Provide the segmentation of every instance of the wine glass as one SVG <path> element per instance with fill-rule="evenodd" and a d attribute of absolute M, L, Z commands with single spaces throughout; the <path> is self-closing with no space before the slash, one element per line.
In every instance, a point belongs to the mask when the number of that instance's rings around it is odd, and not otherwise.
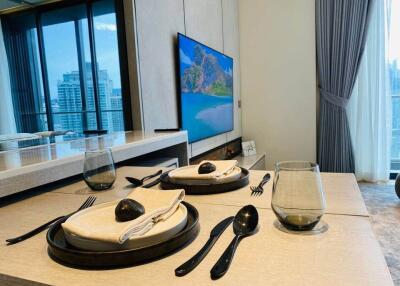
<path fill-rule="evenodd" d="M 83 176 L 85 181 L 90 188 L 97 191 L 102 190 L 109 189 L 113 184 L 116 178 L 115 168 L 112 153 L 110 149 L 102 149 L 104 150 L 86 151 L 85 154 Z"/>
<path fill-rule="evenodd" d="M 318 165 L 310 162 L 296 161 L 289 161 L 285 162 L 280 162 L 275 165 L 275 174 L 273 184 L 271 207 L 281 225 L 288 230 L 293 231 L 309 231 L 313 230 L 320 220 L 326 208 L 326 204 Z"/>

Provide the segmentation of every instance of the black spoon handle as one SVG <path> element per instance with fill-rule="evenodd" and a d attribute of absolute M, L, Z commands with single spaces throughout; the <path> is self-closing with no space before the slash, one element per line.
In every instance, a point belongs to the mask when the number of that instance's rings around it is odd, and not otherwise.
<path fill-rule="evenodd" d="M 143 181 L 143 182 L 147 180 L 155 177 L 161 174 L 162 172 L 162 170 L 160 170 L 155 173 L 142 178 L 141 180 Z"/>
<path fill-rule="evenodd" d="M 155 186 L 161 182 L 161 180 L 162 179 L 158 178 L 153 181 L 147 184 L 142 186 L 144 188 L 150 188 L 154 186 Z"/>
<path fill-rule="evenodd" d="M 263 187 L 270 179 L 271 178 L 269 173 L 267 173 L 263 178 L 259 185 L 261 187 Z"/>
<path fill-rule="evenodd" d="M 161 178 L 164 174 L 168 174 L 171 170 L 169 170 L 163 173 L 161 173 L 161 174 L 158 178 L 151 182 L 142 186 L 144 188 L 150 188 L 160 183 L 161 182 Z"/>
<path fill-rule="evenodd" d="M 180 277 L 185 275 L 192 271 L 204 258 L 208 253 L 211 249 L 215 243 L 217 241 L 218 237 L 210 237 L 209 239 L 203 247 L 190 259 L 177 268 L 175 270 L 175 275 Z"/>
<path fill-rule="evenodd" d="M 213 267 L 210 272 L 211 274 L 211 278 L 214 280 L 218 279 L 224 275 L 228 270 L 233 259 L 234 254 L 239 243 L 241 239 L 241 236 L 236 235 L 232 241 L 222 255 L 217 262 Z"/>

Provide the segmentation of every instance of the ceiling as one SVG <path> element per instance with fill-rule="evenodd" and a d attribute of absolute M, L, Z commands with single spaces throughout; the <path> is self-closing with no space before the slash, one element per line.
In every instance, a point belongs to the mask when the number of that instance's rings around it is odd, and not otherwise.
<path fill-rule="evenodd" d="M 16 11 L 21 10 L 40 5 L 51 2 L 55 2 L 57 0 L 0 0 L 0 14 L 3 14 Z"/>

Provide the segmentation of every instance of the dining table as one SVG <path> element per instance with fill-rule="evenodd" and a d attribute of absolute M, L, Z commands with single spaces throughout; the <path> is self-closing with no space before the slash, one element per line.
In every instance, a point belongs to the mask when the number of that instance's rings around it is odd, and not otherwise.
<path fill-rule="evenodd" d="M 184 200 L 192 205 L 198 210 L 199 216 L 200 232 L 192 242 L 181 249 L 167 256 L 145 264 L 113 269 L 80 269 L 61 264 L 50 258 L 47 252 L 46 232 L 41 233 L 23 242 L 6 246 L 5 239 L 24 233 L 53 218 L 76 210 L 88 196 L 97 196 L 96 204 L 124 198 L 136 190 L 126 181 L 125 176 L 140 178 L 155 172 L 160 168 L 152 167 L 137 167 L 125 166 L 117 169 L 117 178 L 111 189 L 100 192 L 90 190 L 82 180 L 48 189 L 43 192 L 3 205 L 0 209 L 0 285 L 230 285 L 251 286 L 264 285 L 394 285 L 380 246 L 371 228 L 370 217 L 353 174 L 321 173 L 322 184 L 326 200 L 326 211 L 322 219 L 328 226 L 327 232 L 314 235 L 291 234 L 277 229 L 274 224 L 276 217 L 271 209 L 271 195 L 274 175 L 273 171 L 249 170 L 249 185 L 230 192 L 207 195 L 186 195 Z M 215 280 L 210 279 L 210 271 L 235 235 L 232 226 L 228 227 L 205 258 L 193 271 L 182 277 L 175 276 L 174 270 L 194 255 L 207 241 L 214 226 L 226 217 L 235 215 L 242 206 L 253 204 L 259 212 L 259 227 L 257 233 L 242 240 L 236 251 L 233 261 L 228 271 L 222 278 Z M 267 172 L 271 173 L 271 180 L 265 185 L 263 194 L 257 196 L 251 195 L 250 186 L 257 185 Z M 158 185 L 153 188 L 159 189 Z"/>

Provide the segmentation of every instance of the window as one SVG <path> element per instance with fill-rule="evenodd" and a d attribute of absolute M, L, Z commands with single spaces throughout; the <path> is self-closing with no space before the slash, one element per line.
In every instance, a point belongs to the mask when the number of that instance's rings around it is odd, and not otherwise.
<path fill-rule="evenodd" d="M 112 0 L 101 0 L 97 1 L 82 1 L 78 4 L 66 6 L 68 1 L 48 6 L 43 6 L 31 11 L 3 16 L 2 22 L 9 65 L 15 119 L 18 132 L 33 132 L 49 130 L 72 130 L 78 132 L 89 130 L 98 130 L 119 131 L 131 129 L 129 94 L 127 75 L 120 71 L 126 71 L 126 61 L 121 61 L 120 57 L 126 57 L 122 11 L 120 1 Z"/>
<path fill-rule="evenodd" d="M 400 169 L 400 72 L 397 60 L 393 60 L 389 67 L 390 81 L 392 101 L 392 136 L 391 159 L 391 169 L 398 172 Z"/>
<path fill-rule="evenodd" d="M 399 24 L 400 10 L 400 1 L 392 1 L 389 17 L 389 40 L 388 44 L 389 56 L 389 72 L 390 86 L 392 101 L 392 134 L 391 157 L 391 169 L 393 173 L 398 173 L 400 170 L 400 28 Z"/>

